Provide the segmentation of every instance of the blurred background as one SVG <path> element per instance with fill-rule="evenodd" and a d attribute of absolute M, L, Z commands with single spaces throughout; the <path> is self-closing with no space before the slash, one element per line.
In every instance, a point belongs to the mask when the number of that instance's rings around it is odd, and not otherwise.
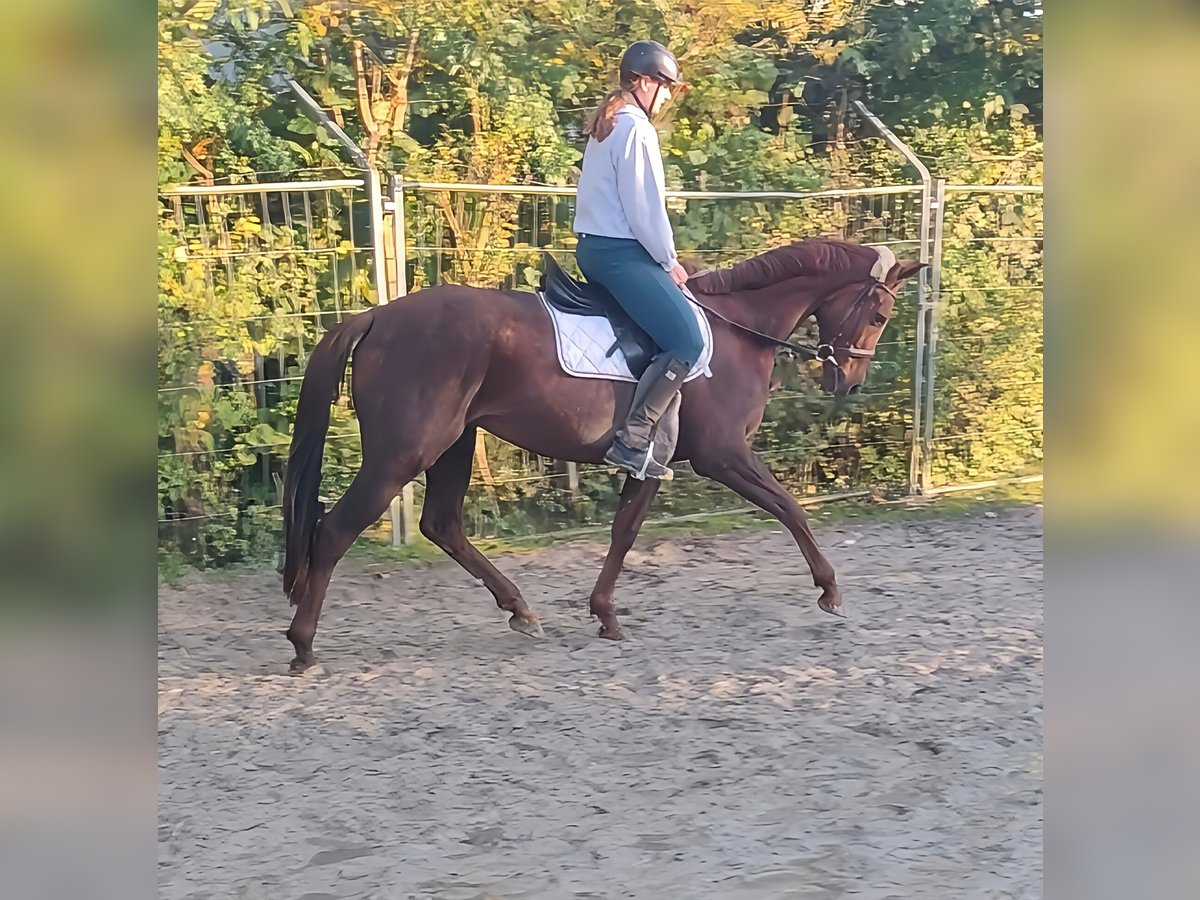
<path fill-rule="evenodd" d="M 154 896 L 154 610 L 154 354 L 154 19 L 148 6 L 50 0 L 6 6 L 0 46 L 0 257 L 3 261 L 0 346 L 5 375 L 0 392 L 7 421 L 0 442 L 0 744 L 0 868 L 5 874 L 5 895 L 42 898 Z"/>

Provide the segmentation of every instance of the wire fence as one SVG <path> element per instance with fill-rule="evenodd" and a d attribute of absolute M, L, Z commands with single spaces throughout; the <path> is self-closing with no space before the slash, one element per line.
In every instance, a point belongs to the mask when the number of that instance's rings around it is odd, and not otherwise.
<path fill-rule="evenodd" d="M 159 537 L 198 557 L 217 561 L 242 555 L 248 543 L 269 544 L 278 529 L 262 517 L 278 506 L 280 481 L 302 375 L 309 352 L 329 326 L 381 299 L 370 277 L 377 244 L 361 178 L 328 178 L 297 182 L 182 187 L 160 193 L 158 408 Z M 332 447 L 358 440 L 348 408 L 330 437 Z"/>
<path fill-rule="evenodd" d="M 927 488 L 934 489 L 974 482 L 1025 476 L 1041 472 L 1043 430 L 1042 352 L 1043 348 L 1043 208 L 1041 186 L 954 186 L 944 187 L 939 245 L 941 278 L 929 348 L 932 376 L 926 389 L 930 428 L 927 438 Z"/>
<path fill-rule="evenodd" d="M 373 218 L 362 178 L 184 188 L 160 194 L 159 525 L 163 542 L 207 562 L 219 562 L 277 548 L 282 469 L 305 360 L 326 327 L 383 299 L 372 273 L 377 259 L 386 261 L 394 294 L 452 281 L 532 290 L 547 252 L 572 267 L 574 190 L 566 187 L 401 183 L 393 192 L 390 223 Z M 862 394 L 838 402 L 817 390 L 809 363 L 781 361 L 755 447 L 798 499 L 925 490 L 1041 472 L 1042 233 L 1041 187 L 947 185 L 936 181 L 931 191 L 919 185 L 882 185 L 821 192 L 672 192 L 668 202 L 679 247 L 699 265 L 719 267 L 801 237 L 824 235 L 891 247 L 900 258 L 928 258 L 933 268 L 905 290 Z M 467 526 L 475 537 L 553 533 L 610 522 L 621 483 L 615 472 L 543 459 L 485 434 L 481 439 L 466 507 Z M 357 426 L 348 397 L 335 405 L 322 485 L 325 502 L 333 502 L 348 485 L 360 461 Z M 741 500 L 684 469 L 658 502 L 659 515 L 675 518 L 744 510 Z"/>

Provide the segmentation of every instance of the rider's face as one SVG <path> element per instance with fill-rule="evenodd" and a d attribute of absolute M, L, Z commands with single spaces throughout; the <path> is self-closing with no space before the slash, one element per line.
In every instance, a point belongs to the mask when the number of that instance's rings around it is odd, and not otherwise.
<path fill-rule="evenodd" d="M 670 88 L 666 85 L 656 83 L 654 97 L 651 108 L 652 114 L 657 115 L 669 100 L 671 96 Z"/>
<path fill-rule="evenodd" d="M 656 116 L 671 98 L 671 91 L 669 86 L 661 83 L 647 76 L 642 76 L 638 81 L 635 92 L 642 104 L 649 112 L 651 116 Z"/>

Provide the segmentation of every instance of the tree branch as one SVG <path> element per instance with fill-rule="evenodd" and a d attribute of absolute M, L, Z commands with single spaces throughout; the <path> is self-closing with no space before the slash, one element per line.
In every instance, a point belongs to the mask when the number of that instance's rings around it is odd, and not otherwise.
<path fill-rule="evenodd" d="M 181 146 L 183 158 L 194 171 L 201 176 L 203 184 L 210 185 L 213 183 L 213 172 L 202 164 L 187 148 Z"/>
<path fill-rule="evenodd" d="M 439 207 L 445 216 L 457 247 L 465 247 L 464 236 L 464 230 L 450 202 L 448 192 L 437 192 L 435 196 Z"/>
<path fill-rule="evenodd" d="M 389 113 L 392 133 L 398 130 L 403 131 L 405 124 L 405 116 L 408 105 L 407 89 L 410 77 L 413 70 L 418 39 L 420 35 L 420 28 L 413 31 L 410 35 L 403 72 L 396 80 Z"/>
<path fill-rule="evenodd" d="M 377 135 L 378 125 L 374 117 L 371 105 L 365 70 L 364 47 L 360 40 L 354 38 L 353 45 L 352 59 L 356 82 L 356 98 L 360 119 L 368 135 L 368 150 L 372 149 L 372 145 Z"/>

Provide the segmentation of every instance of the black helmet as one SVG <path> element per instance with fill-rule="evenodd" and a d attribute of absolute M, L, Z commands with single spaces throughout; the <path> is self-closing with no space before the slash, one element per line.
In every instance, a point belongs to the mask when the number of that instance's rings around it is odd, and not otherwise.
<path fill-rule="evenodd" d="M 621 76 L 647 76 L 668 84 L 677 84 L 681 82 L 679 65 L 674 55 L 663 45 L 655 41 L 641 40 L 630 45 L 621 58 L 619 69 Z"/>

